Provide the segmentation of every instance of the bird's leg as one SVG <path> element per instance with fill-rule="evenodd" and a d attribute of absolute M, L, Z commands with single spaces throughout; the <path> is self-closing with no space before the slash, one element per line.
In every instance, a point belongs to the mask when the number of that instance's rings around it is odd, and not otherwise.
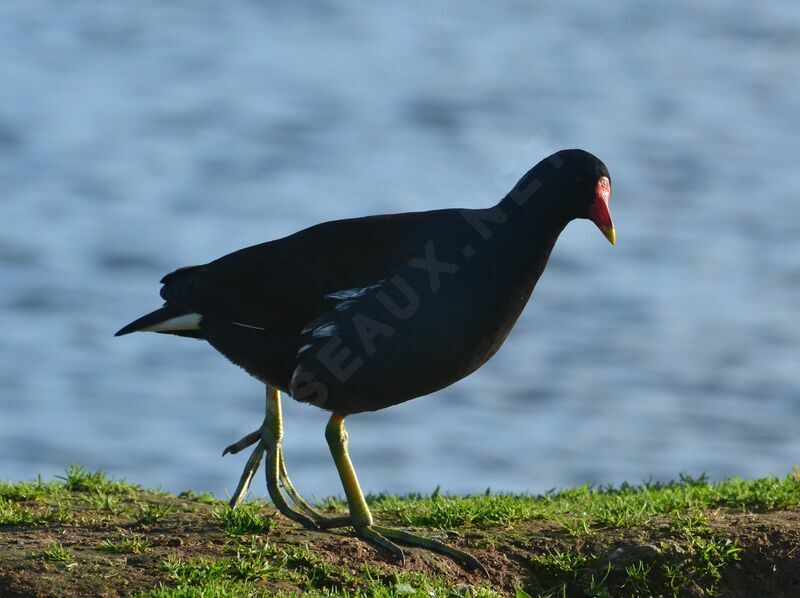
<path fill-rule="evenodd" d="M 267 412 L 264 424 L 261 429 L 261 440 L 259 444 L 263 446 L 267 457 L 266 464 L 266 479 L 268 492 L 273 503 L 277 510 L 287 517 L 310 529 L 318 529 L 319 527 L 313 520 L 304 514 L 292 508 L 288 503 L 281 492 L 279 484 L 281 452 L 281 446 L 283 435 L 282 417 L 279 391 L 271 387 L 267 387 Z"/>
<path fill-rule="evenodd" d="M 488 576 L 488 572 L 480 561 L 471 555 L 437 540 L 427 538 L 399 529 L 375 525 L 371 513 L 365 500 L 348 453 L 348 436 L 344 426 L 344 416 L 334 413 L 327 424 L 325 435 L 345 492 L 350 512 L 350 521 L 359 536 L 387 550 L 404 563 L 404 553 L 392 540 L 433 550 L 442 553 L 470 569 L 478 569 Z"/>
<path fill-rule="evenodd" d="M 281 449 L 280 454 L 280 478 L 281 484 L 294 503 L 322 529 L 329 529 L 351 525 L 351 521 L 349 516 L 339 516 L 331 517 L 323 515 L 307 503 L 299 494 L 294 487 L 288 475 L 283 454 Z"/>
<path fill-rule="evenodd" d="M 312 529 L 323 528 L 328 529 L 350 525 L 349 517 L 326 517 L 315 510 L 299 495 L 288 477 L 282 450 L 282 421 L 280 392 L 276 389 L 267 386 L 266 401 L 266 412 L 264 421 L 259 429 L 247 435 L 224 450 L 223 455 L 230 453 L 235 454 L 252 445 L 257 443 L 246 464 L 237 487 L 230 500 L 230 507 L 235 508 L 242 502 L 265 453 L 269 452 L 267 467 L 267 485 L 270 496 L 277 509 L 288 517 Z M 299 513 L 289 506 L 277 486 L 278 481 L 296 505 L 304 513 Z M 273 471 L 275 467 L 274 459 L 277 459 L 277 477 Z M 267 449 L 274 446 L 272 453 Z"/>
<path fill-rule="evenodd" d="M 264 451 L 264 446 L 262 442 L 262 431 L 268 427 L 268 418 L 271 411 L 280 413 L 280 409 L 270 408 L 270 402 L 280 402 L 280 394 L 276 389 L 274 393 L 267 386 L 265 410 L 265 418 L 260 428 L 249 434 L 225 448 L 222 454 L 223 458 L 227 454 L 236 454 L 254 444 L 258 443 L 246 464 L 238 485 L 230 501 L 231 507 L 236 507 L 241 503 L 248 490 L 253 477 L 263 457 Z M 278 450 L 280 454 L 280 472 L 281 482 L 288 478 L 283 460 L 282 446 L 278 446 Z M 294 488 L 289 481 L 291 490 L 287 489 L 291 496 Z"/>

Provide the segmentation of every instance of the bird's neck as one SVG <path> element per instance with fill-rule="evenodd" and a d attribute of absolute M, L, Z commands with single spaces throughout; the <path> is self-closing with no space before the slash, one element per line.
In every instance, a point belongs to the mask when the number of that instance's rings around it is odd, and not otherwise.
<path fill-rule="evenodd" d="M 519 193 L 516 187 L 492 210 L 502 210 L 507 217 L 506 224 L 498 232 L 507 244 L 509 255 L 516 256 L 518 266 L 533 278 L 534 285 L 545 267 L 558 237 L 572 218 L 563 209 L 564 202 L 558 197 L 551 197 L 542 190 L 537 193 Z"/>
<path fill-rule="evenodd" d="M 510 194 L 498 204 L 490 208 L 469 213 L 468 219 L 475 229 L 491 246 L 491 250 L 483 252 L 479 262 L 471 261 L 479 268 L 484 281 L 490 282 L 478 296 L 487 297 L 487 305 L 493 316 L 486 319 L 482 335 L 491 342 L 484 347 L 482 363 L 497 351 L 510 331 L 527 303 L 536 284 L 546 267 L 548 259 L 559 235 L 569 220 L 560 213 L 546 197 L 536 197 L 522 202 Z"/>

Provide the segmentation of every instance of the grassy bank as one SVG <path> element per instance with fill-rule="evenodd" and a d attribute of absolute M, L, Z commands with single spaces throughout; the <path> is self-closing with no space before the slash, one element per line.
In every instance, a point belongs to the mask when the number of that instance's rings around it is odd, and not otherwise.
<path fill-rule="evenodd" d="M 783 479 L 731 480 L 713 484 L 703 479 L 683 479 L 677 483 L 594 489 L 581 487 L 541 496 L 486 495 L 465 497 L 431 496 L 376 496 L 369 499 L 373 513 L 381 523 L 428 529 L 478 556 L 490 570 L 491 578 L 464 571 L 445 557 L 408 547 L 406 568 L 400 568 L 383 552 L 354 538 L 347 529 L 333 533 L 309 532 L 275 514 L 269 505 L 252 501 L 234 512 L 212 496 L 185 493 L 178 496 L 145 489 L 73 466 L 59 480 L 0 483 L 0 596 L 77 596 L 96 595 L 183 596 L 310 595 L 371 596 L 708 596 L 796 596 L 800 590 L 800 479 L 795 473 Z M 343 510 L 343 503 L 331 499 L 320 506 L 332 514 Z"/>

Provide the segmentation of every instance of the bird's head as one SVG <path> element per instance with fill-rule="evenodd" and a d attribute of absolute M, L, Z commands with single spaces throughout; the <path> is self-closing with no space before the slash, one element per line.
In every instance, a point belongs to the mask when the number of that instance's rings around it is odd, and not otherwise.
<path fill-rule="evenodd" d="M 611 244 L 616 244 L 615 232 L 609 208 L 611 189 L 610 175 L 604 163 L 589 152 L 577 149 L 559 151 L 546 159 L 554 168 L 566 188 L 565 199 L 569 204 L 571 215 L 576 218 L 589 219 L 596 225 Z"/>

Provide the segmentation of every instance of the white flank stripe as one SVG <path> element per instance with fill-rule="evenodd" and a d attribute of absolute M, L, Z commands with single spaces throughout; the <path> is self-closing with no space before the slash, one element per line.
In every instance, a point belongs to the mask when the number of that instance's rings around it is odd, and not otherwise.
<path fill-rule="evenodd" d="M 313 338 L 332 337 L 337 333 L 337 325 L 334 323 L 327 323 L 313 329 L 312 336 Z"/>
<path fill-rule="evenodd" d="M 356 299 L 362 297 L 371 291 L 381 286 L 386 281 L 383 279 L 366 287 L 345 289 L 326 295 L 326 298 L 337 300 L 341 300 Z"/>
<path fill-rule="evenodd" d="M 189 313 L 169 319 L 154 325 L 141 329 L 141 331 L 150 331 L 155 332 L 189 330 L 198 330 L 200 321 L 202 317 L 199 313 Z"/>

